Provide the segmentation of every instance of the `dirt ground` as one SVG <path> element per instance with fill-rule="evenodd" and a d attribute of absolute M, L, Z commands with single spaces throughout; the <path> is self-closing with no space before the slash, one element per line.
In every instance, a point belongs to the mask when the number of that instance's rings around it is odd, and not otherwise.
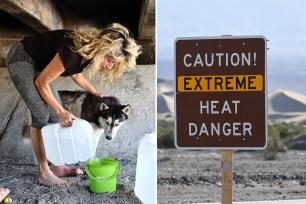
<path fill-rule="evenodd" d="M 302 199 L 306 199 L 306 151 L 291 151 L 284 153 L 279 153 L 276 160 L 268 161 L 264 159 L 263 153 L 258 151 L 254 152 L 234 152 L 233 177 L 233 201 L 240 201 L 277 200 Z M 184 151 L 173 149 L 158 149 L 158 203 L 194 203 L 221 202 L 221 161 L 220 152 L 216 151 Z"/>
<path fill-rule="evenodd" d="M 136 165 L 136 160 L 118 159 L 118 161 L 121 165 L 121 171 L 117 179 L 117 187 L 116 192 L 101 194 L 92 193 L 89 188 L 89 177 L 86 175 L 68 178 L 66 178 L 74 184 L 68 188 L 63 188 L 47 187 L 39 184 L 38 179 L 38 167 L 33 164 L 32 158 L 10 159 L 1 157 L 0 162 L 0 186 L 11 189 L 9 196 L 14 201 L 11 203 L 42 204 L 60 203 L 65 204 L 84 203 L 88 204 L 103 203 L 109 204 L 118 203 L 141 203 L 134 193 Z M 77 165 L 83 169 L 84 163 L 80 163 Z"/>

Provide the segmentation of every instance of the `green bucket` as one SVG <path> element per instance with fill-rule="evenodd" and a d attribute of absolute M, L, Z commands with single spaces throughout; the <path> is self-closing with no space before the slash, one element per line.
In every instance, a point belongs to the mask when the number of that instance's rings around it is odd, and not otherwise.
<path fill-rule="evenodd" d="M 88 162 L 85 166 L 85 170 L 87 174 L 90 178 L 90 190 L 95 193 L 99 193 L 114 192 L 116 189 L 116 180 L 121 168 L 120 164 L 115 160 L 108 158 L 102 158 L 98 159 L 98 161 L 94 159 L 89 160 Z"/>

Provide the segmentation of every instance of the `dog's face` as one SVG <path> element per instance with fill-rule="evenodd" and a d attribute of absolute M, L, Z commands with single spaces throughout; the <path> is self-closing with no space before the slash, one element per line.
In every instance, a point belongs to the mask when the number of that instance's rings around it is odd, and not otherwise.
<path fill-rule="evenodd" d="M 99 127 L 104 129 L 103 134 L 105 135 L 106 139 L 110 140 L 114 139 L 117 134 L 117 132 L 119 129 L 125 122 L 128 118 L 128 116 L 131 110 L 130 105 L 117 105 L 109 106 L 104 103 L 101 103 L 100 108 L 100 112 L 98 117 L 98 121 Z"/>
<path fill-rule="evenodd" d="M 123 123 L 127 120 L 130 113 L 131 109 L 130 105 L 122 105 L 120 101 L 116 97 L 112 96 L 98 97 L 86 92 L 61 91 L 59 92 L 64 108 L 70 111 L 75 115 L 87 121 L 92 125 L 94 132 L 94 136 L 100 136 L 104 135 L 109 140 L 114 139 L 119 129 Z"/>

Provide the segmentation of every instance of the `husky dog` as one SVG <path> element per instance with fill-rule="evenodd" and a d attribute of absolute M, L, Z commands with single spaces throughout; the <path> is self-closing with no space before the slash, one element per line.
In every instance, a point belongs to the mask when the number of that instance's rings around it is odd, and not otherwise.
<path fill-rule="evenodd" d="M 95 96 L 87 92 L 79 91 L 58 91 L 64 108 L 72 113 L 76 116 L 89 122 L 92 126 L 94 130 L 95 135 L 105 135 L 106 139 L 110 140 L 114 139 L 121 125 L 125 123 L 131 110 L 130 105 L 122 105 L 117 98 L 112 96 L 100 97 Z"/>
<path fill-rule="evenodd" d="M 105 135 L 106 139 L 110 140 L 114 139 L 121 125 L 123 125 L 128 118 L 131 109 L 130 105 L 122 105 L 116 97 L 110 96 L 102 97 L 97 97 L 87 92 L 81 91 L 58 91 L 64 108 L 78 117 L 87 121 L 92 125 L 94 132 L 95 136 Z M 29 144 L 30 134 L 31 114 L 28 108 L 26 111 L 24 123 L 22 131 L 23 141 Z M 34 157 L 34 162 L 37 166 L 38 163 L 35 156 L 33 151 Z"/>

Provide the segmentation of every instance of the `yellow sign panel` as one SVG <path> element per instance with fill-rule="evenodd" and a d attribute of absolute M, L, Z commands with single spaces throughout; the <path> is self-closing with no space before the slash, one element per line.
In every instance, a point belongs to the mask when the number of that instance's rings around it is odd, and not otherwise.
<path fill-rule="evenodd" d="M 209 92 L 242 91 L 263 91 L 263 75 L 222 75 L 220 76 L 178 76 L 178 92 Z"/>

